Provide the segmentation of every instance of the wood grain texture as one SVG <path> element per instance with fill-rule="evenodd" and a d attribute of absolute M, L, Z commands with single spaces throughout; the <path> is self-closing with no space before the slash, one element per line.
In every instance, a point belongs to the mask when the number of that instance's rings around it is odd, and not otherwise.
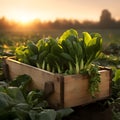
<path fill-rule="evenodd" d="M 97 100 L 103 99 L 109 96 L 110 94 L 110 72 L 107 70 L 101 70 L 100 72 L 101 82 L 99 86 L 100 90 L 100 91 L 101 92 L 97 93 L 96 98 L 93 99 L 88 91 L 88 85 L 89 85 L 88 81 L 89 79 L 85 76 L 79 75 L 65 76 L 64 79 L 64 107 L 70 107 L 86 104 L 93 102 Z"/>

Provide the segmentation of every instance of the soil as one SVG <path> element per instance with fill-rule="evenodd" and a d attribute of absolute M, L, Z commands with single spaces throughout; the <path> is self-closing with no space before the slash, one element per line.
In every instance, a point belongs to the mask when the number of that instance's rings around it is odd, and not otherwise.
<path fill-rule="evenodd" d="M 65 120 L 112 120 L 112 113 L 111 108 L 105 105 L 104 105 L 100 102 L 95 102 L 97 103 L 93 103 L 85 106 L 81 106 L 75 107 L 73 108 L 74 112 L 68 116 L 62 119 Z"/>

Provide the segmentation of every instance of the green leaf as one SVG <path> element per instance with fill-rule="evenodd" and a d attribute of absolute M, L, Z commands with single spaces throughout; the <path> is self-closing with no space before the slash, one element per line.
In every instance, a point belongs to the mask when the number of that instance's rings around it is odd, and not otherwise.
<path fill-rule="evenodd" d="M 117 69 L 115 72 L 115 77 L 114 75 L 113 81 L 115 81 L 115 82 L 120 79 L 120 69 Z"/>
<path fill-rule="evenodd" d="M 83 48 L 85 55 L 84 60 L 86 64 L 87 67 L 93 60 L 97 59 L 101 51 L 102 45 L 102 39 L 100 35 L 96 34 L 92 35 L 92 38 L 89 33 L 85 32 L 83 34 L 83 40 L 84 46 L 83 47 L 85 48 Z"/>
<path fill-rule="evenodd" d="M 83 39 L 86 46 L 88 46 L 88 45 L 92 38 L 88 32 L 83 32 Z"/>
<path fill-rule="evenodd" d="M 74 40 L 77 41 L 78 39 L 78 34 L 76 30 L 74 29 L 70 29 L 66 31 L 61 35 L 59 40 L 58 41 L 59 44 L 62 44 L 62 42 L 67 40 L 74 41 Z"/>
<path fill-rule="evenodd" d="M 20 87 L 21 85 L 25 87 L 27 87 L 29 83 L 30 83 L 32 79 L 29 75 L 24 74 L 22 75 L 17 76 L 14 80 L 9 83 L 12 87 L 13 86 Z"/>
<path fill-rule="evenodd" d="M 57 110 L 57 113 L 56 120 L 62 120 L 62 118 L 67 116 L 71 114 L 74 110 L 70 108 L 67 108 L 63 109 Z"/>
<path fill-rule="evenodd" d="M 5 87 L 1 86 L 0 87 L 0 92 L 6 92 L 6 91 Z"/>
<path fill-rule="evenodd" d="M 19 106 L 20 107 L 16 106 L 13 108 L 12 109 L 12 110 L 18 119 L 19 120 L 30 120 L 29 113 L 29 109 L 24 108 Z"/>
<path fill-rule="evenodd" d="M 51 51 L 52 53 L 57 55 L 62 52 L 63 52 L 63 50 L 61 46 L 57 44 L 56 44 L 51 47 Z"/>
<path fill-rule="evenodd" d="M 34 54 L 38 54 L 38 48 L 37 47 L 33 41 L 29 41 L 27 44 L 27 46 L 31 52 L 32 51 Z"/>
<path fill-rule="evenodd" d="M 38 112 L 31 110 L 29 112 L 29 117 L 30 115 L 31 120 L 55 120 L 56 116 L 56 111 L 52 109 L 43 109 L 43 111 Z"/>
<path fill-rule="evenodd" d="M 13 99 L 5 93 L 1 92 L 0 93 L 0 115 L 2 112 L 6 112 L 4 111 L 13 106 L 14 106 L 15 103 Z"/>
<path fill-rule="evenodd" d="M 39 113 L 35 112 L 37 111 L 31 110 L 29 112 L 30 120 L 42 120 L 40 118 Z"/>
<path fill-rule="evenodd" d="M 21 102 L 25 102 L 25 101 L 22 91 L 21 92 L 20 88 L 16 87 L 8 87 L 6 90 L 8 95 L 12 98 L 13 98 L 13 100 L 17 103 Z"/>
<path fill-rule="evenodd" d="M 29 111 L 29 115 L 31 120 L 57 120 L 55 119 L 56 117 L 56 111 L 52 109 L 44 109 L 39 112 L 35 112 L 37 111 L 31 110 Z"/>
<path fill-rule="evenodd" d="M 32 78 L 28 75 L 25 74 L 17 76 L 13 81 L 10 82 L 11 87 L 12 86 L 19 87 L 23 94 L 25 98 L 26 98 L 28 90 L 28 87 L 30 83 L 32 80 Z"/>
<path fill-rule="evenodd" d="M 17 104 L 16 103 L 15 108 L 24 109 L 22 110 L 27 110 L 27 111 L 31 109 L 31 106 L 26 103 L 23 103 L 21 102 Z"/>
<path fill-rule="evenodd" d="M 74 61 L 72 57 L 71 58 L 70 54 L 63 52 L 59 55 L 65 60 L 67 60 L 67 62 L 70 61 L 74 62 L 72 61 Z"/>
<path fill-rule="evenodd" d="M 56 116 L 56 111 L 52 109 L 47 109 L 43 110 L 43 111 L 39 113 L 40 119 L 38 120 L 55 120 Z"/>
<path fill-rule="evenodd" d="M 27 96 L 26 100 L 29 105 L 36 107 L 46 107 L 47 105 L 47 104 L 44 99 L 44 92 L 39 90 L 34 91 L 36 90 L 32 91 L 30 91 Z"/>

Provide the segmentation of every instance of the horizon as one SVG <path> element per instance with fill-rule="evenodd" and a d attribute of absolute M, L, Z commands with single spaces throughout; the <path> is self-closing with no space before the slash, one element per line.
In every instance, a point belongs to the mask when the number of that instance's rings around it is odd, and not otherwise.
<path fill-rule="evenodd" d="M 0 0 L 1 4 L 0 11 L 0 16 L 3 17 L 7 18 L 8 20 L 17 21 L 23 23 L 27 23 L 32 21 L 36 19 L 38 19 L 41 21 L 54 21 L 57 19 L 77 20 L 80 21 L 88 20 L 93 21 L 99 21 L 100 16 L 103 9 L 105 9 L 109 10 L 112 16 L 115 20 L 119 20 L 120 18 L 119 7 L 120 1 L 118 0 L 109 0 L 109 3 L 108 1 L 100 0 L 102 1 L 96 0 L 62 0 L 58 2 L 57 0 L 43 0 L 45 1 L 39 0 L 25 0 L 27 1 L 21 0 Z"/>
<path fill-rule="evenodd" d="M 90 22 L 88 21 L 93 22 L 97 22 L 95 23 L 100 22 L 100 18 L 102 14 L 103 10 L 107 10 L 111 15 L 111 19 L 115 20 L 116 22 L 119 21 L 120 21 L 120 19 L 116 19 L 112 17 L 112 15 L 110 11 L 106 9 L 103 9 L 101 12 L 100 16 L 99 14 L 99 19 L 97 20 L 84 19 L 82 20 L 70 18 L 71 19 L 67 18 L 57 18 L 53 20 L 49 19 L 45 20 L 41 20 L 40 18 L 35 18 L 28 21 L 25 20 L 27 19 L 23 19 L 23 21 L 14 19 L 10 19 L 4 16 L 1 16 L 0 19 L 4 19 L 8 21 L 8 22 L 12 22 L 25 25 L 27 24 L 31 24 L 37 21 L 42 22 L 40 23 L 51 22 L 55 22 L 57 20 L 61 21 L 64 20 L 69 21 L 73 21 L 73 22 L 77 20 L 78 22 L 83 23 L 87 21 Z"/>

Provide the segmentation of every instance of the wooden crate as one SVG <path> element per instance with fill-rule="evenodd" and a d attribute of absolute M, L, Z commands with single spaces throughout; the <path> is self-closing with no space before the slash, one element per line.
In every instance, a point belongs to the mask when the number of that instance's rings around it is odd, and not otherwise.
<path fill-rule="evenodd" d="M 100 100 L 104 99 L 110 96 L 110 89 L 111 77 L 111 73 L 109 69 L 103 69 L 98 72 L 100 72 L 101 82 L 99 86 L 100 90 L 101 91 L 97 94 L 96 98 L 93 99 L 88 91 L 88 78 L 89 77 L 78 74 L 80 75 L 67 75 L 57 74 L 40 69 L 17 61 L 10 58 L 5 59 L 5 61 L 8 66 L 9 70 L 9 74 L 12 80 L 13 79 L 19 75 L 26 74 L 30 75 L 32 78 L 32 82 L 30 86 L 31 90 L 35 88 L 44 90 L 46 94 L 48 94 L 52 93 L 53 94 L 49 95 L 48 100 L 49 104 L 57 108 L 60 108 L 73 107 L 90 103 Z"/>

